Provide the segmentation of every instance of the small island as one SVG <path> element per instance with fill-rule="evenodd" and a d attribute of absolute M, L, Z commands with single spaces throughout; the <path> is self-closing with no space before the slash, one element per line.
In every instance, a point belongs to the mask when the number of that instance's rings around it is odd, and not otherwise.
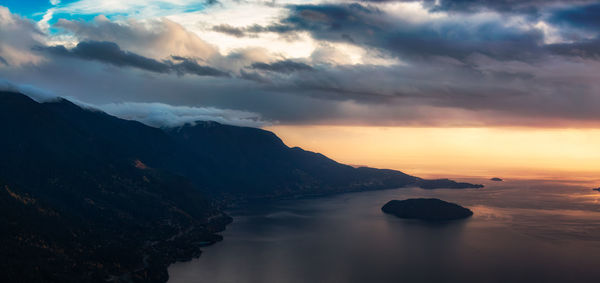
<path fill-rule="evenodd" d="M 503 180 L 503 179 L 496 177 L 490 179 L 491 181 L 502 182 Z"/>
<path fill-rule="evenodd" d="M 592 189 L 593 190 L 600 192 L 600 187 Z"/>
<path fill-rule="evenodd" d="M 426 199 L 424 198 L 418 198 L 416 199 L 396 200 L 392 200 L 385 204 L 381 209 L 384 213 L 391 214 L 401 218 L 418 219 L 428 221 L 444 221 L 467 218 L 473 215 L 473 212 L 469 209 L 456 204 L 433 198 Z"/>

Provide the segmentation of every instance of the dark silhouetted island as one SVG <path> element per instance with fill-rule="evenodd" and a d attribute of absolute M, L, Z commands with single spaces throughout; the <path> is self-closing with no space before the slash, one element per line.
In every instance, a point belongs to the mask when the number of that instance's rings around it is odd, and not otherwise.
<path fill-rule="evenodd" d="M 490 179 L 491 181 L 502 182 L 503 180 L 503 179 L 496 177 Z"/>
<path fill-rule="evenodd" d="M 592 189 L 599 192 L 600 192 L 600 187 L 596 188 Z"/>
<path fill-rule="evenodd" d="M 432 198 L 427 199 L 423 198 L 417 198 L 419 199 L 392 200 L 385 204 L 381 209 L 384 213 L 392 214 L 401 218 L 418 219 L 428 221 L 445 221 L 466 218 L 473 215 L 472 211 L 459 205 L 438 199 Z"/>

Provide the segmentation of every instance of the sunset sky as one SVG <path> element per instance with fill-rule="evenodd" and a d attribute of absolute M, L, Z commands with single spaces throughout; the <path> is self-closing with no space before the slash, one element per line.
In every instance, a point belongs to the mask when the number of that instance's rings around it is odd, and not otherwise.
<path fill-rule="evenodd" d="M 39 100 L 62 96 L 120 117 L 138 120 L 153 126 L 175 125 L 196 120 L 213 120 L 229 124 L 260 127 L 276 132 L 288 145 L 318 151 L 344 163 L 397 169 L 420 175 L 555 177 L 591 177 L 600 173 L 600 2 L 583 0 L 479 0 L 337 0 L 333 1 L 295 0 L 276 1 L 212 0 L 202 1 L 168 0 L 157 1 L 127 0 L 32 1 L 4 0 L 0 2 L 0 88 L 19 90 Z"/>

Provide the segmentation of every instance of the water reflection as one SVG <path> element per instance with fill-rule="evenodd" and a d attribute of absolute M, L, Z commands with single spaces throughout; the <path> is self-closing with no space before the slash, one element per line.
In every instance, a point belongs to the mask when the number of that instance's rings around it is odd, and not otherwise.
<path fill-rule="evenodd" d="M 205 249 L 201 257 L 190 262 L 178 263 L 170 267 L 171 282 L 447 282 L 595 282 L 600 274 L 596 266 L 600 259 L 600 207 L 597 202 L 600 194 L 578 184 L 535 181 L 515 181 L 489 184 L 484 190 L 442 190 L 428 191 L 414 188 L 349 194 L 318 198 L 249 205 L 232 210 L 235 221 L 224 234 L 225 241 Z M 381 213 L 380 207 L 389 200 L 410 197 L 436 197 L 471 208 L 475 214 L 471 219 L 439 224 L 424 223 L 416 220 L 405 220 Z"/>

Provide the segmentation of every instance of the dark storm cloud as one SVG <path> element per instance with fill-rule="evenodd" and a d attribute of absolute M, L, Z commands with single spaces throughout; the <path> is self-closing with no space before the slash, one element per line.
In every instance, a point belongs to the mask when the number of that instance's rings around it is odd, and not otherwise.
<path fill-rule="evenodd" d="M 186 74 L 194 74 L 200 76 L 228 77 L 230 76 L 229 73 L 207 66 L 199 65 L 194 59 L 178 56 L 174 56 L 170 57 L 176 62 L 175 63 L 169 62 L 168 63 L 179 75 Z"/>
<path fill-rule="evenodd" d="M 546 48 L 555 54 L 585 58 L 600 59 L 600 41 L 599 37 L 594 39 L 571 43 L 549 44 Z"/>
<path fill-rule="evenodd" d="M 576 28 L 585 29 L 591 30 L 597 32 L 600 28 L 600 3 L 594 3 L 596 4 L 576 6 L 560 9 L 555 11 L 549 19 L 552 23 L 561 25 L 565 25 Z"/>
<path fill-rule="evenodd" d="M 241 71 L 240 69 L 240 78 L 247 80 L 263 83 L 269 83 L 270 81 L 265 77 L 256 72 L 249 72 L 242 69 Z"/>
<path fill-rule="evenodd" d="M 543 42 L 543 35 L 541 31 L 536 29 L 519 29 L 507 26 L 502 22 L 490 20 L 486 21 L 442 21 L 436 22 L 414 23 L 398 18 L 394 18 L 378 8 L 354 3 L 350 4 L 299 5 L 289 7 L 291 14 L 281 22 L 292 29 L 310 32 L 315 38 L 324 40 L 333 41 L 355 42 L 357 44 L 386 50 L 402 58 L 422 58 L 432 56 L 447 56 L 462 59 L 476 52 L 497 58 L 525 60 L 537 56 L 540 46 Z"/>
<path fill-rule="evenodd" d="M 561 1 L 545 0 L 443 0 L 437 1 L 431 0 L 419 1 L 423 2 L 425 7 L 427 7 L 433 11 L 451 11 L 474 12 L 480 10 L 492 10 L 502 12 L 515 12 L 533 14 L 537 13 L 543 5 L 553 4 Z"/>
<path fill-rule="evenodd" d="M 556 54 L 568 56 L 572 56 L 586 58 L 600 59 L 600 3 L 587 5 L 575 5 L 552 10 L 550 15 L 547 20 L 554 25 L 561 28 L 561 32 L 568 41 L 560 43 L 546 45 L 546 49 Z"/>
<path fill-rule="evenodd" d="M 100 42 L 90 41 L 88 42 L 79 42 L 75 48 L 68 49 L 61 45 L 48 47 L 37 47 L 36 50 L 46 51 L 49 53 L 62 56 L 70 56 L 88 60 L 95 60 L 119 66 L 128 66 L 146 70 L 151 72 L 166 73 L 172 71 L 168 64 L 144 57 L 137 54 L 121 50 L 117 44 L 112 42 Z"/>
<path fill-rule="evenodd" d="M 423 6 L 433 12 L 443 11 L 471 13 L 481 11 L 494 11 L 504 13 L 515 13 L 532 15 L 537 16 L 543 10 L 549 7 L 558 6 L 565 4 L 572 5 L 591 3 L 596 2 L 593 0 L 436 0 L 362 0 L 362 2 L 384 3 L 385 2 L 418 2 L 423 4 Z"/>
<path fill-rule="evenodd" d="M 390 12 L 369 4 L 314 5 L 286 6 L 289 12 L 281 21 L 268 25 L 253 25 L 242 27 L 225 26 L 233 36 L 251 37 L 270 32 L 288 36 L 303 32 L 309 33 L 316 47 L 312 55 L 291 60 L 259 47 L 236 49 L 227 53 L 176 23 L 165 19 L 141 23 L 134 20 L 115 22 L 101 16 L 92 22 L 60 21 L 55 25 L 64 33 L 80 41 L 76 47 L 38 47 L 34 53 L 30 46 L 41 46 L 50 41 L 38 32 L 34 37 L 24 23 L 18 29 L 19 21 L 2 22 L 0 30 L 0 54 L 11 66 L 0 64 L 0 78 L 26 85 L 30 85 L 99 105 L 125 101 L 119 108 L 123 115 L 145 119 L 168 108 L 181 114 L 190 110 L 178 106 L 211 107 L 256 113 L 264 120 L 292 124 L 432 125 L 445 126 L 497 125 L 544 126 L 600 124 L 600 71 L 597 43 L 592 29 L 576 29 L 577 36 L 562 40 L 563 33 L 592 20 L 588 17 L 561 16 L 550 29 L 551 33 L 557 29 L 558 43 L 550 44 L 531 18 L 500 13 L 477 14 L 452 12 L 442 17 L 404 18 L 406 11 Z M 342 42 L 362 47 L 363 54 L 349 54 L 333 42 Z M 575 6 L 559 5 L 545 12 L 545 20 Z M 153 76 L 141 75 L 132 68 L 173 75 Z M 215 78 L 229 75 L 221 70 L 228 70 L 232 76 L 226 80 Z M 147 107 L 155 107 L 156 111 L 146 115 Z M 204 115 L 194 108 L 192 115 Z M 192 73 L 203 77 L 181 76 Z M 163 105 L 178 105 L 177 109 Z M 103 88 L 89 88 L 100 84 Z"/>
<path fill-rule="evenodd" d="M 61 45 L 48 47 L 36 46 L 35 50 L 43 51 L 55 55 L 80 58 L 81 59 L 98 61 L 122 67 L 127 66 L 158 73 L 168 73 L 175 72 L 180 75 L 187 74 L 194 74 L 200 76 L 229 76 L 225 72 L 206 66 L 202 66 L 188 58 L 173 56 L 174 61 L 166 60 L 161 62 L 156 60 L 139 55 L 135 53 L 122 50 L 116 43 L 110 42 L 87 41 L 78 43 L 76 47 L 68 49 Z"/>
<path fill-rule="evenodd" d="M 310 66 L 304 63 L 296 62 L 289 60 L 281 60 L 271 63 L 260 63 L 262 62 L 253 63 L 250 67 L 251 69 L 268 71 L 272 72 L 283 73 L 290 73 L 300 71 L 314 71 L 313 67 Z"/>
<path fill-rule="evenodd" d="M 481 67 L 476 69 L 441 63 L 422 64 L 417 69 L 413 66 L 347 66 L 308 72 L 299 72 L 284 76 L 267 76 L 272 72 L 263 72 L 272 83 L 258 85 L 252 81 L 232 78 L 225 83 L 211 83 L 211 77 L 201 78 L 166 76 L 159 79 L 137 75 L 126 68 L 121 68 L 108 72 L 101 68 L 93 68 L 95 62 L 83 63 L 72 60 L 52 60 L 45 64 L 9 73 L 0 69 L 0 77 L 7 75 L 7 79 L 17 81 L 35 81 L 36 85 L 62 95 L 75 96 L 84 101 L 100 104 L 117 101 L 160 102 L 172 105 L 211 106 L 223 109 L 237 109 L 258 113 L 267 121 L 304 124 L 333 122 L 342 124 L 463 126 L 468 125 L 542 125 L 544 121 L 573 121 L 574 125 L 586 121 L 600 121 L 598 88 L 592 83 L 600 79 L 593 71 L 600 67 L 600 63 L 588 62 L 569 66 L 560 61 L 535 65 L 508 63 L 482 57 L 470 63 Z M 103 88 L 89 88 L 90 85 L 103 85 Z"/>

